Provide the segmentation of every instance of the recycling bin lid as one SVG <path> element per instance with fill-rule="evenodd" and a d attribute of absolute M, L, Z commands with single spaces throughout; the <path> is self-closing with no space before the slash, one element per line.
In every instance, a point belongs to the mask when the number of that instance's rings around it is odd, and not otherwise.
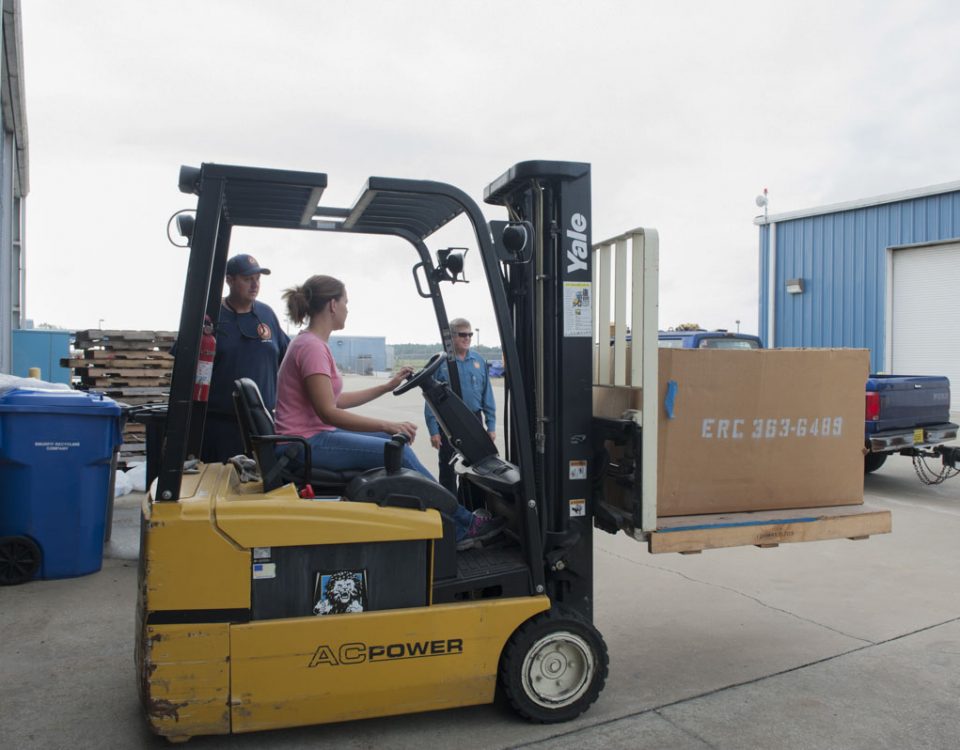
<path fill-rule="evenodd" d="M 45 413 L 117 416 L 123 411 L 117 402 L 101 393 L 71 390 L 47 390 L 24 388 L 15 388 L 0 394 L 0 413 Z"/>

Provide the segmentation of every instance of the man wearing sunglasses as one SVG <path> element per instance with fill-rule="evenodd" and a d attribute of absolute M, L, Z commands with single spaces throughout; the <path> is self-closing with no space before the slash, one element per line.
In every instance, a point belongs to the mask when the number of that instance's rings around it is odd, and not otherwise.
<path fill-rule="evenodd" d="M 470 349 L 474 333 L 470 322 L 462 317 L 450 321 L 455 358 L 461 386 L 462 398 L 469 409 L 484 423 L 492 441 L 496 439 L 496 410 L 493 392 L 485 359 Z M 425 405 L 425 419 L 430 435 L 431 445 L 439 451 L 439 482 L 452 493 L 457 494 L 457 482 L 455 472 L 450 463 L 454 455 L 454 450 L 441 431 L 438 423 L 429 405 Z M 449 383 L 448 362 L 444 362 L 434 376 L 437 380 Z"/>
<path fill-rule="evenodd" d="M 222 462 L 243 452 L 242 439 L 232 397 L 235 379 L 250 377 L 259 387 L 266 406 L 272 413 L 276 402 L 278 369 L 290 339 L 281 329 L 276 315 L 270 307 L 256 299 L 259 292 L 261 275 L 269 275 L 271 270 L 261 267 L 253 255 L 243 254 L 229 258 L 226 267 L 226 282 L 229 292 L 222 302 L 216 332 L 216 352 L 212 375 L 201 456 L 204 462 Z"/>

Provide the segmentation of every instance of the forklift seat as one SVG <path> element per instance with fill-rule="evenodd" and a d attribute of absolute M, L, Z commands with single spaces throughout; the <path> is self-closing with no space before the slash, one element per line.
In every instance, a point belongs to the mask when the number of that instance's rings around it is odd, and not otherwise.
<path fill-rule="evenodd" d="M 342 495 L 347 484 L 364 470 L 352 470 L 336 471 L 313 467 L 308 458 L 304 460 L 300 449 L 309 454 L 309 446 L 303 437 L 277 435 L 273 418 L 263 401 L 259 386 L 249 378 L 241 378 L 234 381 L 235 389 L 233 393 L 234 403 L 240 425 L 245 453 L 256 460 L 263 480 L 263 491 L 267 492 L 289 482 L 301 485 L 309 484 L 323 492 L 335 492 Z M 290 444 L 281 457 L 277 455 L 276 445 Z"/>

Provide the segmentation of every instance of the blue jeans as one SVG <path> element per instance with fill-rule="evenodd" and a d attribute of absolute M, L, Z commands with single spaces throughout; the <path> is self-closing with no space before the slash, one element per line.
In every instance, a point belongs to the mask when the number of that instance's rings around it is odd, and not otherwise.
<path fill-rule="evenodd" d="M 381 468 L 384 464 L 384 444 L 390 440 L 390 436 L 385 433 L 367 433 L 336 429 L 320 432 L 308 439 L 313 465 L 332 470 L 364 469 Z M 456 541 L 461 541 L 466 534 L 473 520 L 473 514 L 458 503 L 457 508 L 451 518 L 456 528 Z M 436 481 L 434 477 L 419 460 L 408 444 L 403 449 L 401 465 L 405 468 L 414 470 L 432 481 Z"/>
<path fill-rule="evenodd" d="M 391 438 L 385 433 L 367 433 L 336 429 L 317 433 L 308 439 L 311 450 L 312 459 L 315 466 L 337 471 L 352 469 L 365 470 L 384 466 L 384 446 Z M 403 447 L 402 466 L 415 471 L 434 481 L 434 477 L 422 464 L 408 445 Z"/>

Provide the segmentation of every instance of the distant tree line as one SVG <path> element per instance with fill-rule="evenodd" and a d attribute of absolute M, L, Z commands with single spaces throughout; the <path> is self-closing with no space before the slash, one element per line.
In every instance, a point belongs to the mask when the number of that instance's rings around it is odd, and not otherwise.
<path fill-rule="evenodd" d="M 418 344 L 406 343 L 392 345 L 395 363 L 399 366 L 406 365 L 422 365 L 435 353 L 442 351 L 443 347 L 440 343 L 428 344 Z M 482 345 L 471 347 L 488 361 L 502 359 L 502 352 L 500 348 Z"/>

